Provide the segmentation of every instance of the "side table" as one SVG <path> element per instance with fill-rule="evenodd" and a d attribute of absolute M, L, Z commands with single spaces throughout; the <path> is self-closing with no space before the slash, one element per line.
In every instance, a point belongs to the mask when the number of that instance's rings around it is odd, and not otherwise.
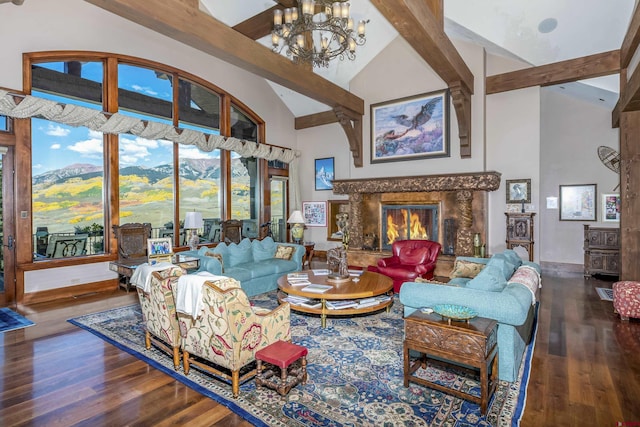
<path fill-rule="evenodd" d="M 128 292 L 133 285 L 131 285 L 130 280 L 136 268 L 140 265 L 147 262 L 149 258 L 145 257 L 143 258 L 121 258 L 115 261 L 110 262 L 109 266 L 110 270 L 118 273 L 119 277 L 119 286 Z M 199 269 L 199 258 L 176 254 L 172 255 L 172 263 L 181 267 L 187 270 Z"/>
<path fill-rule="evenodd" d="M 480 404 L 482 415 L 486 412 L 489 400 L 495 390 L 498 380 L 497 324 L 495 320 L 478 317 L 465 321 L 453 321 L 449 323 L 448 319 L 434 313 L 427 314 L 417 311 L 405 318 L 404 363 L 404 386 L 408 387 L 410 381 Z M 421 367 L 426 369 L 428 356 L 436 357 L 446 362 L 470 366 L 472 371 L 479 372 L 481 387 L 480 397 L 472 395 L 458 390 L 454 390 L 413 375 Z M 410 349 L 418 352 L 422 355 L 412 363 L 409 356 Z"/>

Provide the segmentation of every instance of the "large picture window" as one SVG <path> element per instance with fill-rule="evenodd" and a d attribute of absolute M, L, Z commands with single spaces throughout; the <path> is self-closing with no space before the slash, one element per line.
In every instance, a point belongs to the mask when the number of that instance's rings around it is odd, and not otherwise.
<path fill-rule="evenodd" d="M 235 152 L 218 149 L 207 151 L 195 145 L 188 145 L 161 139 L 149 139 L 129 134 L 107 135 L 84 128 L 60 124 L 40 118 L 33 118 L 31 149 L 34 261 L 113 253 L 115 248 L 108 248 L 111 226 L 117 223 L 150 223 L 153 237 L 172 237 L 175 246 L 186 246 L 185 230 L 182 225 L 187 212 L 196 211 L 202 214 L 204 225 L 199 231 L 201 243 L 215 242 L 219 237 L 220 222 L 229 219 L 243 219 L 249 227 L 247 237 L 257 237 L 257 224 L 267 221 L 260 208 L 265 204 L 260 172 L 267 161 L 252 157 L 243 157 Z M 233 136 L 239 139 L 258 142 L 264 133 L 262 120 L 219 88 L 179 70 L 135 58 L 86 53 L 78 58 L 57 59 L 52 55 L 34 54 L 31 59 L 31 94 L 66 104 L 75 104 L 97 110 L 134 117 L 146 123 L 160 123 L 175 127 L 178 132 L 188 128 L 209 135 Z M 118 67 L 107 67 L 107 61 L 115 61 Z M 118 185 L 109 187 L 109 181 Z"/>

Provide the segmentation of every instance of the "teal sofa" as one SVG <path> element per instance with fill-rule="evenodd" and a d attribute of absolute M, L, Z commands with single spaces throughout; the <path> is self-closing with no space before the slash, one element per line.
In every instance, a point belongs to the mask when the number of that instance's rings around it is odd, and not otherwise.
<path fill-rule="evenodd" d="M 249 297 L 277 289 L 277 279 L 283 275 L 292 272 L 302 270 L 302 259 L 305 252 L 305 246 L 287 243 L 276 243 L 270 236 L 262 240 L 251 240 L 246 238 L 237 244 L 220 243 L 213 248 L 202 247 L 196 251 L 185 251 L 180 253 L 184 255 L 198 257 L 200 261 L 199 271 L 206 271 L 216 275 L 228 276 L 240 281 L 242 288 Z M 276 252 L 283 249 L 292 248 L 290 259 L 276 258 Z"/>
<path fill-rule="evenodd" d="M 455 262 L 452 277 L 447 284 L 431 282 L 422 283 L 414 282 L 405 282 L 400 289 L 399 298 L 404 307 L 404 313 L 406 317 L 416 310 L 425 307 L 432 307 L 438 304 L 454 304 L 468 307 L 477 312 L 479 316 L 496 320 L 498 324 L 499 379 L 511 382 L 516 380 L 525 349 L 531 338 L 537 309 L 537 289 L 540 285 L 540 268 L 538 264 L 527 261 L 522 261 L 514 251 L 507 250 L 490 258 L 457 257 Z M 476 266 L 477 275 L 470 274 L 466 277 L 454 277 L 461 275 L 453 273 L 466 270 L 460 267 Z"/>

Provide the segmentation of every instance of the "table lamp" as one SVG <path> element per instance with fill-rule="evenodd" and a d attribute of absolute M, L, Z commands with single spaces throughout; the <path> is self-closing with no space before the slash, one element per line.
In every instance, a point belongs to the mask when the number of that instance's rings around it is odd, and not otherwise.
<path fill-rule="evenodd" d="M 184 230 L 191 229 L 191 236 L 189 237 L 188 244 L 191 250 L 196 250 L 199 243 L 199 237 L 196 229 L 202 228 L 204 225 L 202 213 L 193 211 L 195 212 L 187 212 L 185 216 L 184 225 Z"/>
<path fill-rule="evenodd" d="M 304 232 L 304 218 L 300 210 L 294 210 L 290 216 L 287 221 L 287 223 L 291 224 L 291 231 L 292 237 L 295 243 L 300 244 L 302 240 Z"/>

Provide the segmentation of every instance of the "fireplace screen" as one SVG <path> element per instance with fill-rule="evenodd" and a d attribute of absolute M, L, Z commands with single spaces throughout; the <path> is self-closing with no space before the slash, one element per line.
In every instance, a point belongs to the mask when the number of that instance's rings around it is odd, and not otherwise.
<path fill-rule="evenodd" d="M 434 205 L 388 205 L 382 207 L 382 249 L 390 249 L 392 243 L 398 240 L 438 240 L 438 206 Z"/>

